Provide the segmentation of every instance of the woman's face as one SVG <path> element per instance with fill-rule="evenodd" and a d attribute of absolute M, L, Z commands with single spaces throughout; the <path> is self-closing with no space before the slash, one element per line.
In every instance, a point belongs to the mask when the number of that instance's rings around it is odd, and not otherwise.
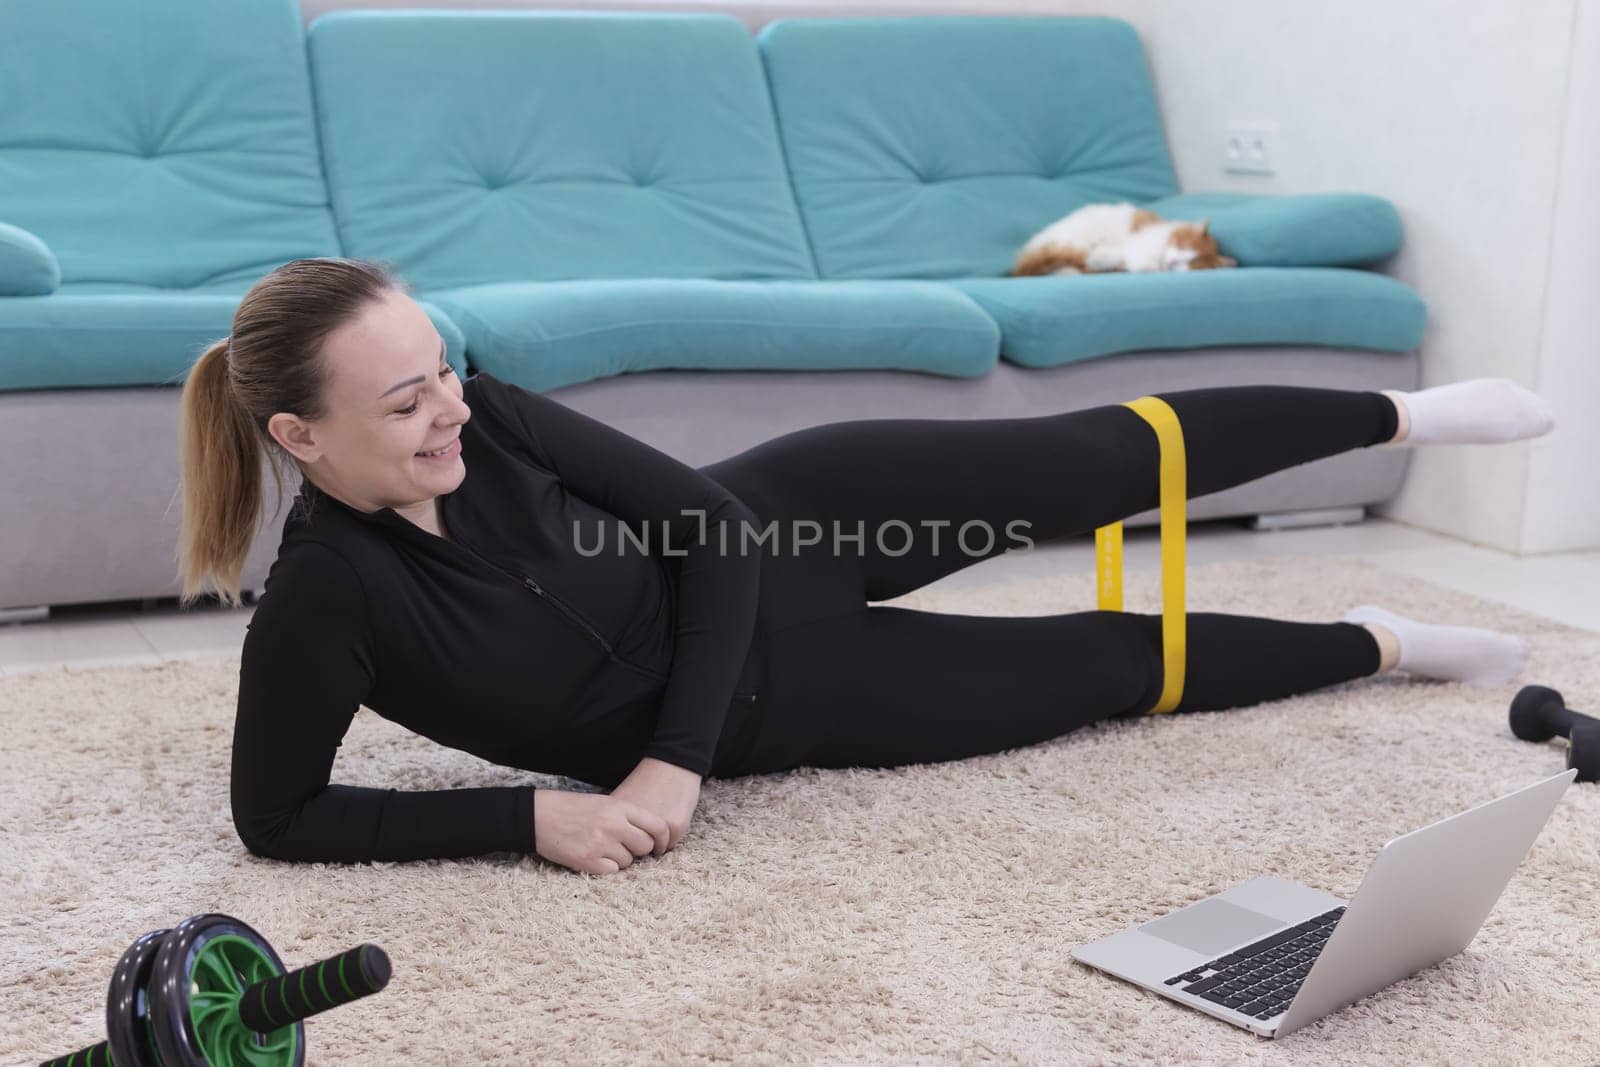
<path fill-rule="evenodd" d="M 459 377 L 445 361 L 442 339 L 426 313 L 406 294 L 392 289 L 381 302 L 372 302 L 359 317 L 330 334 L 322 352 L 328 376 L 325 417 L 309 421 L 287 413 L 274 414 L 267 426 L 277 440 L 299 460 L 316 487 L 365 512 L 389 506 L 417 517 L 419 506 L 431 507 L 433 497 L 455 491 L 465 476 L 459 441 L 460 428 L 470 417 Z M 420 454 L 445 449 L 435 457 Z"/>

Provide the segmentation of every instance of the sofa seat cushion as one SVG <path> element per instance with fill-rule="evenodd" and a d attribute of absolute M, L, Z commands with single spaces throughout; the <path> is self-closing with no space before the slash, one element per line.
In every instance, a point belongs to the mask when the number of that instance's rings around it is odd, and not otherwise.
<path fill-rule="evenodd" d="M 307 34 L 331 195 L 347 255 L 392 261 L 418 290 L 505 282 L 658 277 L 743 279 L 815 277 L 815 272 L 790 190 L 755 44 L 741 21 L 726 15 L 478 10 L 401 11 L 337 10 L 315 19 Z"/>
<path fill-rule="evenodd" d="M 1383 197 L 1352 193 L 1324 193 L 1281 196 L 1230 192 L 1196 192 L 1162 198 L 1140 205 L 1166 218 L 1190 220 L 1209 219 L 1209 231 L 1217 241 L 1221 252 L 1236 259 L 1241 266 L 1352 266 L 1373 263 L 1395 253 L 1401 245 L 1401 223 L 1395 207 Z"/>
<path fill-rule="evenodd" d="M 0 298 L 0 390 L 158 385 L 180 386 L 194 362 L 209 345 L 229 334 L 240 293 L 170 290 L 92 284 L 67 284 L 48 296 Z M 426 301 L 419 301 L 447 343 L 447 359 L 461 374 L 466 372 L 464 337 L 447 316 Z"/>
<path fill-rule="evenodd" d="M 30 296 L 47 295 L 56 289 L 60 282 L 60 270 L 58 261 L 47 245 L 34 234 L 19 227 L 0 222 L 0 296 Z"/>
<path fill-rule="evenodd" d="M 1109 17 L 955 16 L 775 20 L 757 35 L 793 183 L 822 278 L 946 278 L 1005 274 L 1029 235 L 1084 203 L 1118 200 L 1146 201 L 1178 193 L 1143 49 L 1131 25 Z"/>
<path fill-rule="evenodd" d="M 1337 268 L 1236 268 L 1187 272 L 965 279 L 951 283 L 974 298 L 1002 327 L 1001 356 L 1008 361 L 1030 367 L 1048 367 L 1127 351 L 1253 344 L 1287 344 L 1409 351 L 1420 343 L 1426 315 L 1425 303 L 1402 282 L 1375 272 Z"/>
<path fill-rule="evenodd" d="M 999 328 L 968 296 L 942 283 L 914 281 L 853 282 L 721 281 L 702 279 L 637 279 L 592 281 L 503 283 L 426 293 L 464 330 L 471 366 L 538 392 L 623 373 L 669 368 L 825 370 L 896 369 L 956 377 L 975 377 L 990 372 L 998 359 Z"/>

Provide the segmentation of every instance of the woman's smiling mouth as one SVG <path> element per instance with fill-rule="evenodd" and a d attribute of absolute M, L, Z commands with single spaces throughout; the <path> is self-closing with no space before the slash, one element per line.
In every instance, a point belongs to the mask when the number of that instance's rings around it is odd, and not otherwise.
<path fill-rule="evenodd" d="M 418 458 L 431 459 L 441 459 L 453 457 L 459 453 L 459 444 L 460 440 L 459 436 L 447 445 L 440 449 L 429 452 L 419 452 L 415 454 Z"/>

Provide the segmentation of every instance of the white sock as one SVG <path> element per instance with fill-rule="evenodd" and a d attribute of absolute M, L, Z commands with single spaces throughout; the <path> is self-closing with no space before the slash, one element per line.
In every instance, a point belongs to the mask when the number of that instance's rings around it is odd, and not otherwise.
<path fill-rule="evenodd" d="M 1476 627 L 1426 623 L 1399 616 L 1376 605 L 1362 604 L 1345 613 L 1341 620 L 1352 623 L 1375 622 L 1392 631 L 1399 640 L 1400 652 L 1397 668 L 1428 677 L 1459 681 L 1476 686 L 1495 686 L 1509 683 L 1521 674 L 1527 663 L 1531 648 L 1527 638 Z"/>
<path fill-rule="evenodd" d="M 1555 428 L 1554 410 L 1542 397 L 1509 378 L 1477 378 L 1410 392 L 1387 389 L 1381 391 L 1404 404 L 1411 420 L 1407 436 L 1399 442 L 1384 442 L 1375 447 L 1400 448 L 1415 444 L 1440 443 L 1498 443 L 1542 436 Z"/>

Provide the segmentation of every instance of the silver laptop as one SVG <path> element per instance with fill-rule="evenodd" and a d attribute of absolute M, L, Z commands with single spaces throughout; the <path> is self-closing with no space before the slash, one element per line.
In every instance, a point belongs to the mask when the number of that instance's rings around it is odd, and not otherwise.
<path fill-rule="evenodd" d="M 1578 771 L 1574 768 L 1386 842 L 1350 902 L 1304 885 L 1269 876 L 1256 878 L 1149 922 L 1073 950 L 1075 959 L 1263 1036 L 1280 1038 L 1338 1009 L 1458 953 L 1470 943 Z"/>

